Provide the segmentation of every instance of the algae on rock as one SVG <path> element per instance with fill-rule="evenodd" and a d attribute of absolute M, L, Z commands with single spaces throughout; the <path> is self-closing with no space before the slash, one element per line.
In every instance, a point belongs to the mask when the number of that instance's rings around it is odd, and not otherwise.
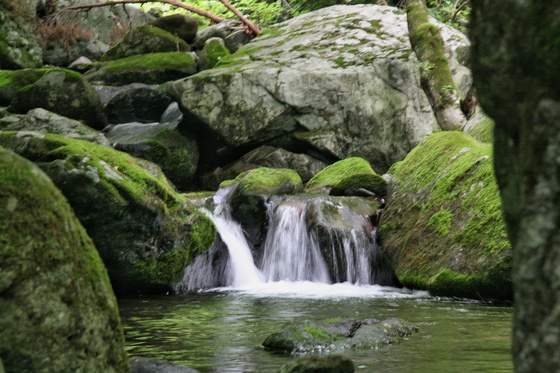
<path fill-rule="evenodd" d="M 51 134 L 43 134 L 27 132 L 1 132 L 0 144 L 37 163 L 47 173 L 69 201 L 81 222 L 95 243 L 107 267 L 117 295 L 168 291 L 176 281 L 181 279 L 185 267 L 194 257 L 208 249 L 214 240 L 216 233 L 215 228 L 211 222 L 177 193 L 156 165 L 104 146 Z"/>
<path fill-rule="evenodd" d="M 436 294 L 477 298 L 511 299 L 511 249 L 502 215 L 501 201 L 493 169 L 491 146 L 477 141 L 462 132 L 446 131 L 430 135 L 401 162 L 394 165 L 389 172 L 394 175 L 387 199 L 387 207 L 383 216 L 380 232 L 382 250 L 392 263 L 399 281 L 407 287 L 429 290 Z"/>
<path fill-rule="evenodd" d="M 67 201 L 44 172 L 31 162 L 0 147 L 0 262 L 2 266 L 0 274 L 0 354 L 4 368 L 9 372 L 38 371 L 129 372 L 128 357 L 124 348 L 124 339 L 116 302 L 106 270 L 92 241 L 76 217 Z"/>

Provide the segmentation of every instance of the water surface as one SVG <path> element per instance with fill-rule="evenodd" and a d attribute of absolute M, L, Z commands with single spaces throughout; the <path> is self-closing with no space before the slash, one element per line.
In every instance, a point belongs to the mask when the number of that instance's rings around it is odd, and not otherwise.
<path fill-rule="evenodd" d="M 512 364 L 510 360 L 511 308 L 464 300 L 431 297 L 427 294 L 372 285 L 363 287 L 344 284 L 327 285 L 307 282 L 293 283 L 278 282 L 244 289 L 219 289 L 201 293 L 119 301 L 120 310 L 129 354 L 164 359 L 205 372 L 275 372 L 280 366 L 300 356 L 269 352 L 260 346 L 268 335 L 285 322 L 296 320 L 319 320 L 337 317 L 348 317 L 357 319 L 397 317 L 417 325 L 421 330 L 400 343 L 366 351 L 347 350 L 343 353 L 353 359 L 358 371 L 371 372 L 512 372 Z"/>

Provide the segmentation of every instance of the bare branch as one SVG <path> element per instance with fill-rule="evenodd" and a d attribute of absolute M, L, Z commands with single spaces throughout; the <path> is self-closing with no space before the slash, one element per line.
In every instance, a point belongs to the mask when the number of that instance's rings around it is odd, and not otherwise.
<path fill-rule="evenodd" d="M 66 12 L 77 11 L 99 7 L 115 5 L 122 4 L 137 4 L 152 3 L 156 2 L 168 4 L 185 9 L 189 11 L 210 19 L 214 22 L 218 23 L 224 21 L 224 18 L 218 16 L 210 12 L 202 10 L 192 6 L 188 5 L 176 0 L 123 0 L 121 1 L 110 1 L 90 4 L 84 5 L 79 5 L 67 7 L 54 12 L 51 16 L 55 16 Z M 250 27 L 242 18 L 241 20 L 245 23 Z"/>
<path fill-rule="evenodd" d="M 255 36 L 260 34 L 260 29 L 255 25 L 251 22 L 242 14 L 235 8 L 226 0 L 220 0 L 223 4 L 237 16 L 249 29 L 252 33 Z"/>

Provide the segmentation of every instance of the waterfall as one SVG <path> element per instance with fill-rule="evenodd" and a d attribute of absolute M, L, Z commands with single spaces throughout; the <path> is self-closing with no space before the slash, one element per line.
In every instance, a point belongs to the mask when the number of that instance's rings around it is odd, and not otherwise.
<path fill-rule="evenodd" d="M 315 232 L 310 232 L 306 222 L 306 207 L 300 203 L 296 204 L 285 203 L 278 206 L 274 212 L 265 242 L 262 269 L 266 281 L 277 281 L 281 280 L 292 281 L 306 281 L 330 283 L 327 266 L 321 254 Z"/>
<path fill-rule="evenodd" d="M 284 197 L 268 203 L 268 221 L 266 235 L 263 243 L 253 247 L 249 245 L 241 225 L 232 218 L 227 202 L 228 191 L 220 191 L 214 198 L 214 206 L 211 210 L 203 209 L 204 213 L 213 221 L 220 237 L 207 252 L 199 256 L 186 268 L 183 282 L 177 286 L 177 291 L 192 291 L 220 287 L 247 288 L 277 282 L 344 283 L 359 285 L 394 285 L 394 278 L 389 267 L 384 264 L 376 243 L 375 230 L 371 222 L 371 216 L 360 214 L 350 209 L 343 200 L 331 197 L 300 198 L 296 197 Z"/>

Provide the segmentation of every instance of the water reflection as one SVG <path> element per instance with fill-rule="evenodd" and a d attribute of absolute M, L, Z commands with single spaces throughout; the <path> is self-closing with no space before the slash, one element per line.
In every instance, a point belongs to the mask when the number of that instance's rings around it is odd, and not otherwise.
<path fill-rule="evenodd" d="M 354 295 L 340 296 L 333 287 L 331 297 L 294 296 L 246 290 L 213 292 L 145 299 L 119 301 L 129 354 L 165 359 L 206 372 L 272 372 L 296 356 L 266 352 L 261 346 L 262 341 L 281 324 L 294 320 L 318 320 L 336 317 L 349 317 L 358 319 L 396 317 L 419 325 L 420 331 L 401 343 L 373 350 L 361 351 L 350 350 L 344 351 L 362 371 L 389 372 L 473 372 L 490 371 L 507 372 L 513 370 L 510 358 L 510 337 L 511 307 L 501 307 L 463 300 L 437 299 L 421 293 L 396 292 L 390 289 L 377 289 L 383 295 L 373 296 Z"/>

